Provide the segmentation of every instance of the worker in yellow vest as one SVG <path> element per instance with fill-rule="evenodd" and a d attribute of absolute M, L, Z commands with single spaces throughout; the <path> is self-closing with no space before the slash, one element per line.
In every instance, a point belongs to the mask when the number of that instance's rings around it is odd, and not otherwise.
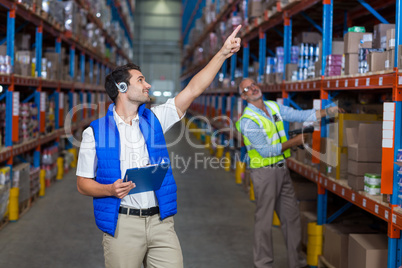
<path fill-rule="evenodd" d="M 283 121 L 298 122 L 316 121 L 323 117 L 343 111 L 337 107 L 333 107 L 321 110 L 309 110 L 299 111 L 272 101 L 264 101 L 261 90 L 253 80 L 246 78 L 239 84 L 239 93 L 242 99 L 246 100 L 248 104 L 236 125 L 237 130 L 242 133 L 250 161 L 251 177 L 253 183 L 256 203 L 253 256 L 255 268 L 271 268 L 273 264 L 272 233 L 271 231 L 274 209 L 279 217 L 288 252 L 288 258 L 289 268 L 308 267 L 304 256 L 301 251 L 301 235 L 300 216 L 288 168 L 286 166 L 285 159 L 290 157 L 290 148 L 302 144 L 304 139 L 303 133 L 287 141 Z"/>

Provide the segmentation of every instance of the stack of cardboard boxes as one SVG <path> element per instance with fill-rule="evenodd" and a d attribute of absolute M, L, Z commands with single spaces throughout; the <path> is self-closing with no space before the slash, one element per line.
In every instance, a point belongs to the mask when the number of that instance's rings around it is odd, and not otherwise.
<path fill-rule="evenodd" d="M 362 123 L 355 127 L 346 129 L 346 133 L 348 146 L 348 184 L 353 190 L 360 191 L 364 190 L 364 175 L 367 173 L 376 173 L 381 174 L 382 148 L 382 126 L 381 121 L 377 123 Z"/>
<path fill-rule="evenodd" d="M 368 268 L 387 267 L 387 236 L 384 234 L 375 234 L 373 230 L 361 224 L 357 225 L 326 224 L 324 230 L 323 258 L 333 267 L 352 268 Z M 318 266 L 322 268 L 327 266 Z"/>
<path fill-rule="evenodd" d="M 339 114 L 339 115 L 335 122 L 327 124 L 327 128 L 328 138 L 321 138 L 321 152 L 322 154 L 320 166 L 320 172 L 334 179 L 347 179 L 349 173 L 356 176 L 362 176 L 360 175 L 364 170 L 363 177 L 365 172 L 380 173 L 377 169 L 372 170 L 372 167 L 365 169 L 368 164 L 361 164 L 365 162 L 354 160 L 348 160 L 348 145 L 351 145 L 352 153 L 352 159 L 368 159 L 366 158 L 355 158 L 356 151 L 353 151 L 354 148 L 365 148 L 369 147 L 370 140 L 366 142 L 364 139 L 360 138 L 360 135 L 374 135 L 373 133 L 367 132 L 367 128 L 363 128 L 362 132 L 358 134 L 359 140 L 350 138 L 348 142 L 347 134 L 347 130 L 354 129 L 359 129 L 359 126 L 364 123 L 373 123 L 381 121 L 381 116 L 374 114 Z M 377 131 L 376 133 L 381 136 L 381 123 L 380 128 L 378 133 L 378 127 L 370 131 Z M 364 141 L 364 142 L 360 147 L 356 147 L 355 143 Z M 361 151 L 357 151 L 360 157 Z M 372 127 L 371 124 L 367 127 Z M 350 162 L 351 167 L 348 166 Z"/>
<path fill-rule="evenodd" d="M 349 32 L 345 34 L 344 39 L 345 66 L 345 75 L 351 75 L 359 73 L 359 68 L 363 68 L 364 63 L 360 62 L 360 67 L 359 64 L 359 48 L 372 48 L 373 38 L 372 33 L 358 32 Z"/>

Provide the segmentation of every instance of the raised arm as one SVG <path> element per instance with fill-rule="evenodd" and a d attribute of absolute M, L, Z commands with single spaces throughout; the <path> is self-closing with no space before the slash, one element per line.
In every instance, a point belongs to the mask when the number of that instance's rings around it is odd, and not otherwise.
<path fill-rule="evenodd" d="M 186 87 L 176 96 L 175 100 L 175 104 L 180 118 L 189 107 L 194 100 L 203 93 L 205 89 L 209 86 L 220 69 L 225 60 L 230 57 L 235 53 L 239 51 L 241 42 L 240 38 L 235 38 L 241 27 L 242 26 L 240 24 L 227 39 L 223 46 L 220 50 L 203 69 L 194 76 Z"/>

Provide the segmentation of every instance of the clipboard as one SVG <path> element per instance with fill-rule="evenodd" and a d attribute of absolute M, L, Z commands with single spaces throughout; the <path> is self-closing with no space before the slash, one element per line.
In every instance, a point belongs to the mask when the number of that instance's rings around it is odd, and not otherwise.
<path fill-rule="evenodd" d="M 124 177 L 123 182 L 132 181 L 137 186 L 128 193 L 130 194 L 143 193 L 141 192 L 154 191 L 159 190 L 162 184 L 166 174 L 170 166 L 170 162 L 163 162 L 163 163 L 141 167 L 137 168 L 127 169 Z"/>

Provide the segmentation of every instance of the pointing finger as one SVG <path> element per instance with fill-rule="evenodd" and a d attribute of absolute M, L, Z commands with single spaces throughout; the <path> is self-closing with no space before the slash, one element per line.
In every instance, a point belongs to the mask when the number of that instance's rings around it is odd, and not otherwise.
<path fill-rule="evenodd" d="M 231 38 L 235 38 L 240 29 L 241 29 L 242 25 L 238 25 L 237 27 L 232 33 L 229 37 Z"/>

